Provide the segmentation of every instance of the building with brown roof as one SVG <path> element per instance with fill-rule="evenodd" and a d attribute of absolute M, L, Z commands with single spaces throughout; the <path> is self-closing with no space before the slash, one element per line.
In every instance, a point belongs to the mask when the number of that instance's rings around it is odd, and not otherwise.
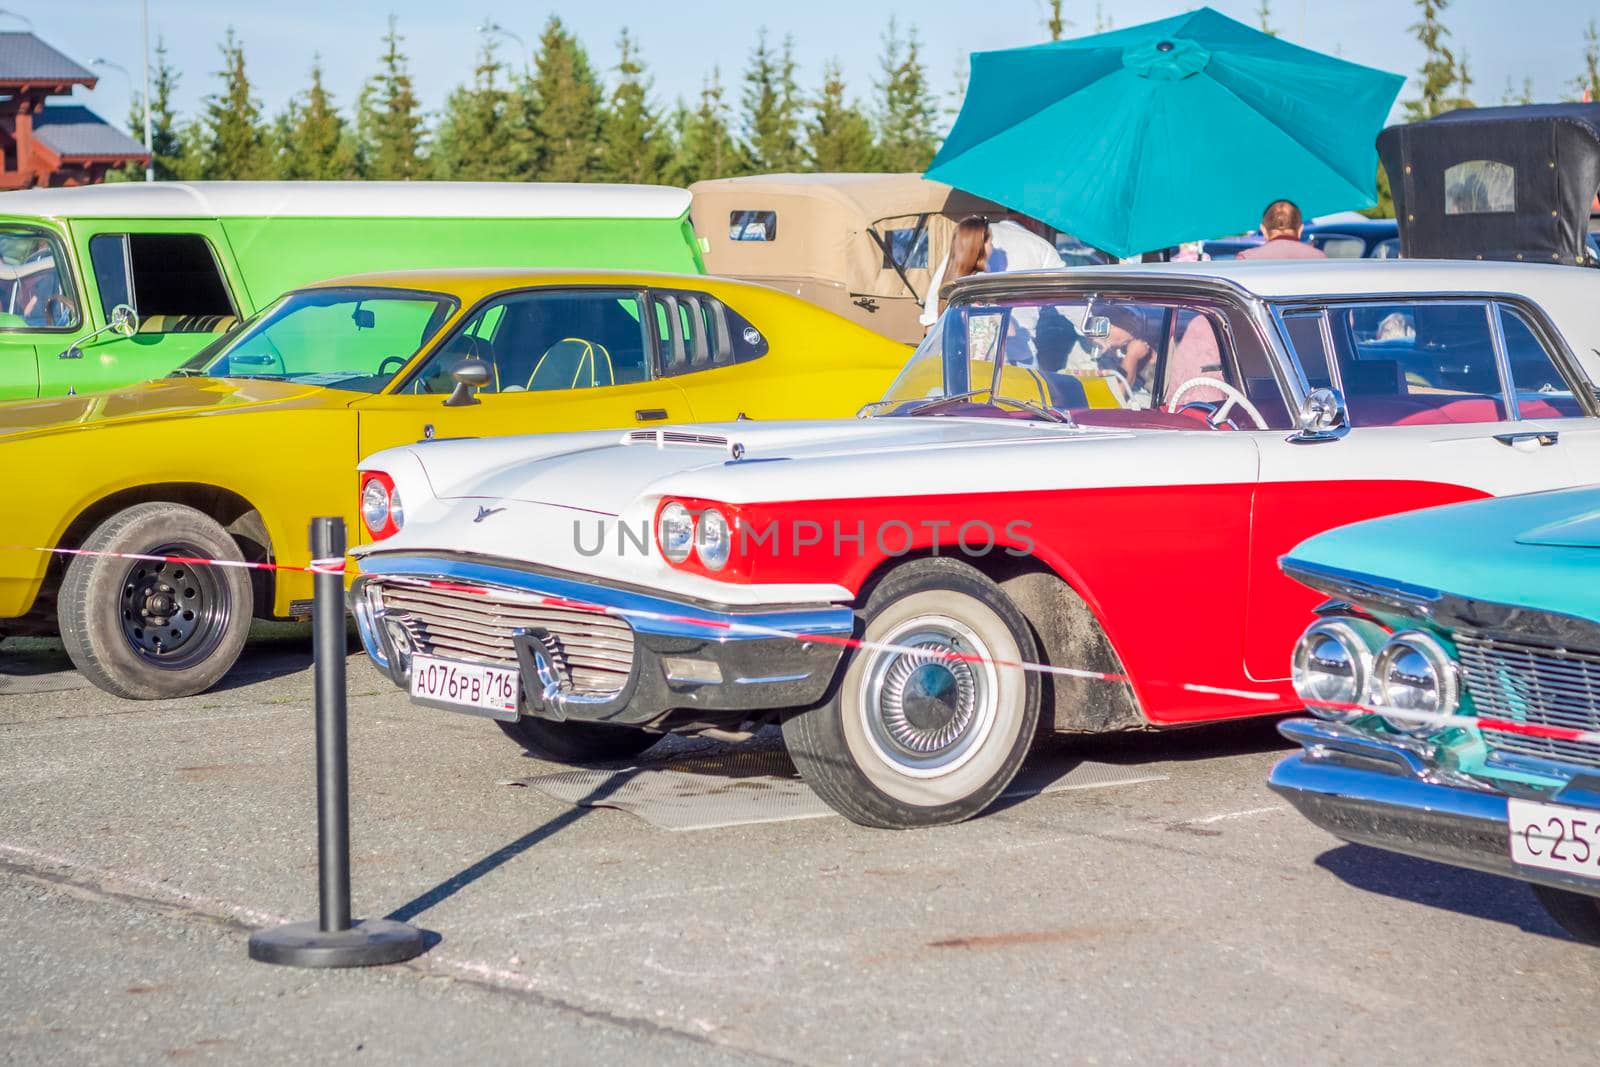
<path fill-rule="evenodd" d="M 95 74 L 28 32 L 0 32 L 0 190 L 42 186 L 78 185 L 102 181 L 108 170 L 130 163 L 142 163 L 149 157 L 141 144 L 82 105 L 69 103 L 49 103 L 47 98 L 69 96 L 78 85 L 93 89 L 98 80 Z"/>

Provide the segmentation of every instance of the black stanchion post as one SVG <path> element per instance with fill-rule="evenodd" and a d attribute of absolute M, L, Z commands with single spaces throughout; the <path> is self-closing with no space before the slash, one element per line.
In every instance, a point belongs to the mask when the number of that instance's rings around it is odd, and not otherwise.
<path fill-rule="evenodd" d="M 315 573 L 313 623 L 316 724 L 320 921 L 295 923 L 255 932 L 249 940 L 249 957 L 262 962 L 308 967 L 351 967 L 399 962 L 418 956 L 426 948 L 421 930 L 408 924 L 378 918 L 351 922 L 346 688 L 345 679 L 346 635 L 343 575 L 336 567 Z M 339 518 L 317 518 L 312 521 L 310 544 L 313 560 L 343 560 L 346 549 L 345 523 Z"/>

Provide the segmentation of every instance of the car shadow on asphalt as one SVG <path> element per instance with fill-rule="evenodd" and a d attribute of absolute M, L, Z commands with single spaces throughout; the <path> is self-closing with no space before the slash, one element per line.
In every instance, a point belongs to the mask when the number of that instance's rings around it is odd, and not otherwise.
<path fill-rule="evenodd" d="M 1347 884 L 1356 889 L 1519 928 L 1523 931 L 1562 940 L 1571 940 L 1543 910 L 1525 885 L 1512 879 L 1356 844 L 1345 844 L 1322 853 L 1314 862 Z"/>
<path fill-rule="evenodd" d="M 1299 747 L 1277 733 L 1277 725 L 1284 717 L 1275 716 L 1176 729 L 1113 732 L 1098 734 L 1064 734 L 1044 733 L 1036 742 L 1030 760 L 1043 752 L 1070 752 L 1084 759 L 1117 764 L 1141 764 L 1171 761 L 1186 762 L 1231 756 L 1293 750 Z"/>

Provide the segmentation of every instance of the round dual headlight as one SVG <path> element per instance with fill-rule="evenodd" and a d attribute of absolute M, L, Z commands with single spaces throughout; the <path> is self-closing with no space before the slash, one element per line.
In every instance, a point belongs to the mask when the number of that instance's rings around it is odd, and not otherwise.
<path fill-rule="evenodd" d="M 1386 714 L 1382 709 L 1431 715 L 1451 715 L 1458 709 L 1460 688 L 1457 668 L 1452 656 L 1438 640 L 1426 633 L 1412 630 L 1397 634 L 1380 650 L 1374 661 L 1368 696 L 1370 702 L 1378 707 L 1380 716 L 1394 729 L 1416 735 L 1434 733 L 1440 724 L 1399 714 Z"/>
<path fill-rule="evenodd" d="M 1321 619 L 1311 625 L 1297 643 L 1292 657 L 1291 676 L 1293 688 L 1314 715 L 1332 721 L 1349 722 L 1365 713 L 1357 707 L 1364 698 L 1372 672 L 1375 652 L 1385 641 L 1387 634 L 1381 627 L 1365 620 L 1339 617 Z"/>
<path fill-rule="evenodd" d="M 709 507 L 699 517 L 696 548 L 701 563 L 709 570 L 721 571 L 727 563 L 731 553 L 731 530 L 728 521 L 721 511 Z"/>
<path fill-rule="evenodd" d="M 389 519 L 397 531 L 403 528 L 405 519 L 404 507 L 397 488 L 389 491 L 388 497 L 389 503 Z"/>
<path fill-rule="evenodd" d="M 683 563 L 688 557 L 694 544 L 696 525 L 693 514 L 681 503 L 671 502 L 662 508 L 658 516 L 657 537 L 661 550 L 668 561 L 675 564 Z"/>
<path fill-rule="evenodd" d="M 387 528 L 391 514 L 390 491 L 379 478 L 370 478 L 363 487 L 361 497 L 361 512 L 362 518 L 369 531 L 376 535 Z"/>

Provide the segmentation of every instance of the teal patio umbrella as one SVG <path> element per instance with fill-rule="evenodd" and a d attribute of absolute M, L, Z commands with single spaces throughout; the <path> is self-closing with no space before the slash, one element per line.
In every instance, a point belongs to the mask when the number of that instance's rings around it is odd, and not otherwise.
<path fill-rule="evenodd" d="M 1278 197 L 1294 200 L 1308 217 L 1375 204 L 1376 138 L 1405 79 L 1290 44 L 1205 8 L 1189 13 L 1117 31 L 1023 48 L 975 53 L 962 111 L 925 176 L 1014 208 L 1122 257 L 1247 230 L 1258 224 L 1263 208 Z"/>

